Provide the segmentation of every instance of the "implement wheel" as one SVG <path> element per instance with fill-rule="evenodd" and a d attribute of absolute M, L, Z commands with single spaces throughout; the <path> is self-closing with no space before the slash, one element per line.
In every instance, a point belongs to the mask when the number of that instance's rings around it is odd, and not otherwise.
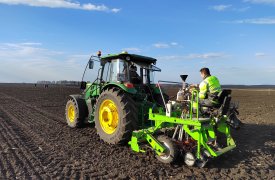
<path fill-rule="evenodd" d="M 65 115 L 68 126 L 73 127 L 71 128 L 79 127 L 83 126 L 85 119 L 87 116 L 87 107 L 84 99 L 79 98 L 81 97 L 75 96 L 74 98 L 72 97 L 71 96 L 67 102 L 65 110 Z"/>
<path fill-rule="evenodd" d="M 189 152 L 187 152 L 184 156 L 184 161 L 187 166 L 191 167 L 195 165 L 196 159 L 193 153 Z"/>
<path fill-rule="evenodd" d="M 164 163 L 172 163 L 177 159 L 179 152 L 179 151 L 177 147 L 172 140 L 169 137 L 162 135 L 160 136 L 158 136 L 157 140 L 160 142 L 167 148 L 165 152 L 161 155 L 157 155 L 156 158 L 160 161 Z"/>
<path fill-rule="evenodd" d="M 138 115 L 138 111 L 134 101 L 128 94 L 121 90 L 110 89 L 103 92 L 99 97 L 96 105 L 95 114 L 95 125 L 98 134 L 103 141 L 110 144 L 121 144 L 125 143 L 129 141 L 133 130 L 137 129 Z"/>

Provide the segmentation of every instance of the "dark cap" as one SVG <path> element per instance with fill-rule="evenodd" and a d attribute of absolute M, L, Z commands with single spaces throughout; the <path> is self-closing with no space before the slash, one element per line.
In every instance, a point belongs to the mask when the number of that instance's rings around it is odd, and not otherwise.
<path fill-rule="evenodd" d="M 202 73 L 207 74 L 205 75 L 210 75 L 210 71 L 209 68 L 203 67 L 205 68 L 201 68 L 200 71 Z"/>

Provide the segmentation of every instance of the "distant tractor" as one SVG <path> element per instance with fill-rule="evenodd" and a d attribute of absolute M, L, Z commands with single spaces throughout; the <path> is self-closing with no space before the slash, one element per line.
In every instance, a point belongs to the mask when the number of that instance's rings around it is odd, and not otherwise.
<path fill-rule="evenodd" d="M 230 122 L 227 115 L 230 110 L 231 90 L 224 90 L 219 95 L 219 100 L 220 104 L 215 107 L 204 107 L 204 115 L 199 111 L 201 109 L 198 98 L 198 91 L 193 89 L 185 82 L 187 75 L 182 75 L 183 84 L 181 83 L 166 81 L 159 81 L 156 85 L 154 82 L 154 72 L 161 70 L 155 66 L 157 60 L 153 58 L 132 54 L 126 52 L 102 57 L 100 51 L 97 56 L 92 56 L 87 64 L 84 75 L 88 67 L 92 70 L 95 62 L 100 63 L 97 77 L 92 83 L 88 83 L 82 80 L 81 84 L 82 94 L 70 95 L 66 107 L 65 114 L 67 123 L 71 127 L 79 127 L 83 125 L 87 119 L 89 123 L 95 123 L 95 127 L 100 138 L 105 142 L 111 144 L 123 144 L 128 143 L 133 151 L 140 152 L 146 152 L 143 148 L 143 144 L 148 144 L 155 152 L 159 160 L 165 163 L 170 163 L 176 160 L 180 151 L 184 155 L 185 163 L 190 166 L 196 165 L 203 167 L 209 158 L 216 157 L 236 147 L 233 139 L 230 134 Z M 169 83 L 179 84 L 183 85 L 178 94 L 176 100 L 172 101 L 160 86 L 163 82 L 165 86 Z M 226 141 L 223 145 L 217 146 L 217 132 L 224 135 Z"/>

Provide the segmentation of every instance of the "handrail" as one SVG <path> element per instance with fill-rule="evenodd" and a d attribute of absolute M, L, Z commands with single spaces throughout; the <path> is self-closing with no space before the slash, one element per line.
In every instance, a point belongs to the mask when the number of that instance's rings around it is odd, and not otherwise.
<path fill-rule="evenodd" d="M 179 82 L 167 81 L 159 80 L 158 83 L 158 87 L 160 91 L 163 102 L 165 106 L 166 112 L 170 113 L 168 110 L 166 103 L 164 98 L 163 93 L 160 86 L 160 82 L 168 83 L 175 84 L 183 84 Z"/>
<path fill-rule="evenodd" d="M 196 94 L 196 103 L 195 101 L 196 105 L 196 108 L 197 106 L 196 111 L 196 117 L 198 120 L 199 114 L 199 100 L 198 91 L 197 90 L 193 90 L 192 93 L 191 101 L 190 106 L 190 120 L 192 120 L 193 116 L 193 110 L 194 98 L 194 94 Z"/>

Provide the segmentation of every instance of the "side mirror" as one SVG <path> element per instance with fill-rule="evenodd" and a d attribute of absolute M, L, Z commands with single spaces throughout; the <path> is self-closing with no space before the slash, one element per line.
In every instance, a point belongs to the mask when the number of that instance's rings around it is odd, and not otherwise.
<path fill-rule="evenodd" d="M 83 81 L 81 81 L 80 89 L 83 90 L 87 89 L 86 88 L 87 82 Z"/>
<path fill-rule="evenodd" d="M 89 69 L 93 69 L 94 65 L 94 61 L 90 60 L 89 61 Z"/>

